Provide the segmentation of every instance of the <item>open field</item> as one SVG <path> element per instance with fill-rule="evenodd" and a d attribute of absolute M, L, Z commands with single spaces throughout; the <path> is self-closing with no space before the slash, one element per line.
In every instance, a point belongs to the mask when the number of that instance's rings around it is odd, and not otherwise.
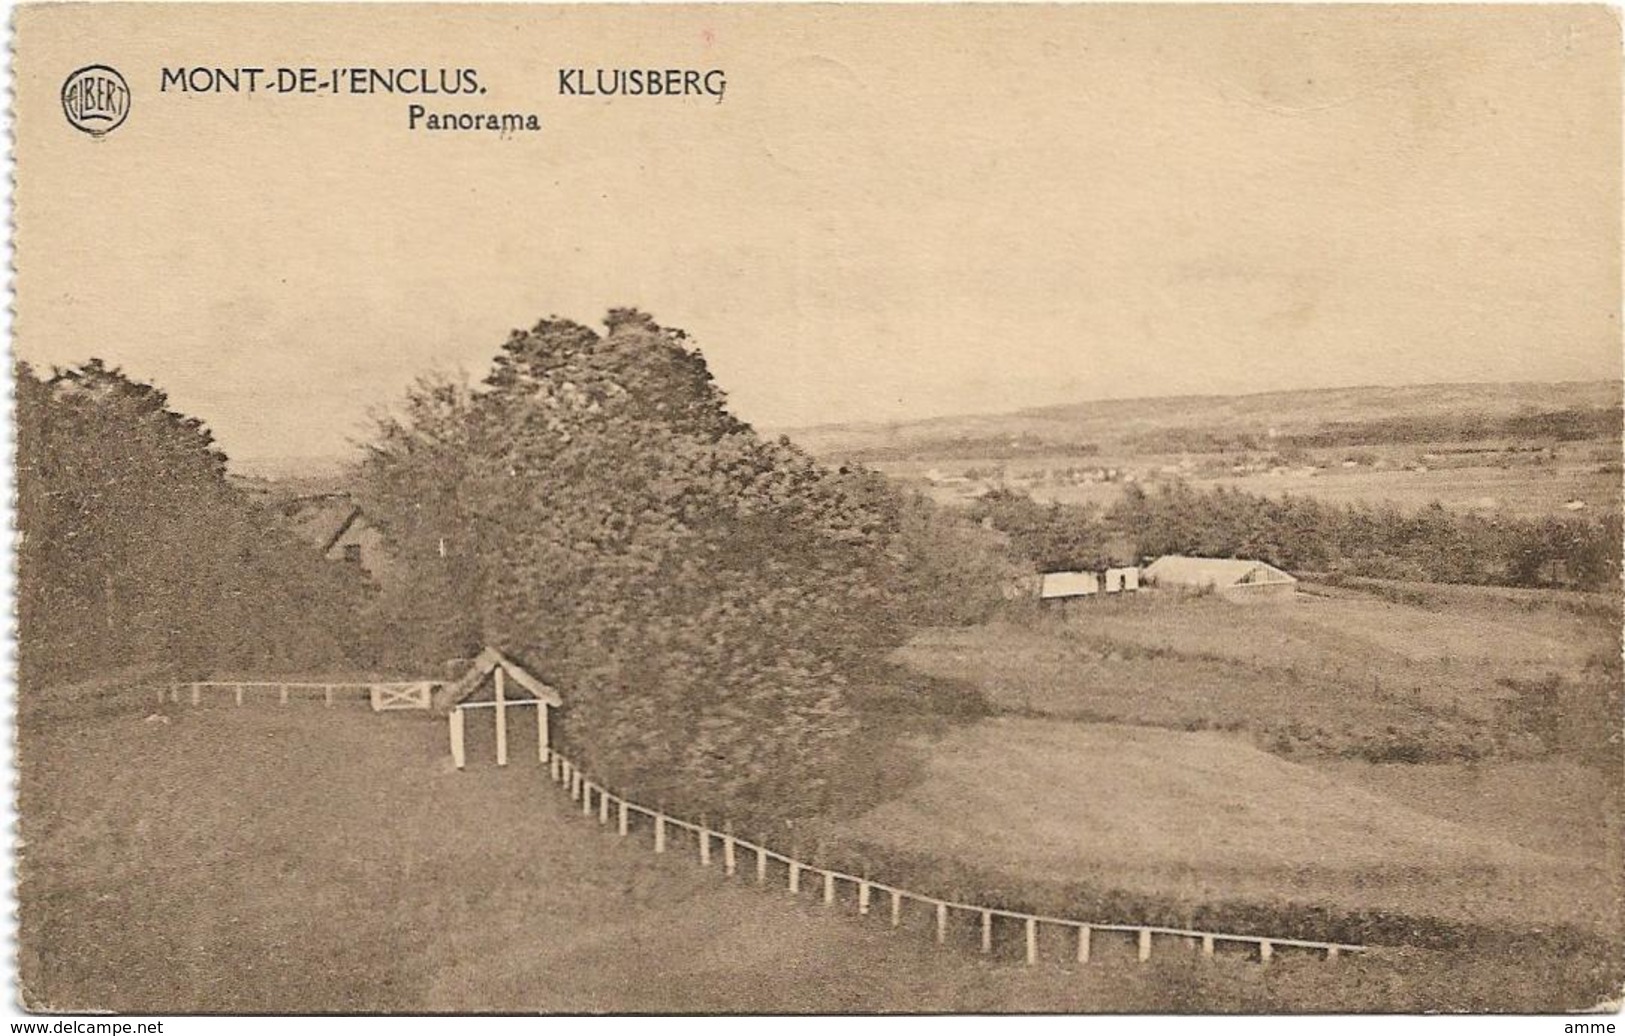
<path fill-rule="evenodd" d="M 1346 786 L 1379 795 L 1415 811 L 1436 816 L 1544 854 L 1606 865 L 1615 874 L 1625 873 L 1625 840 L 1618 811 L 1619 805 L 1594 770 L 1565 760 L 1535 760 L 1459 765 L 1370 764 L 1359 760 L 1314 760 L 1311 765 Z"/>
<path fill-rule="evenodd" d="M 1217 599 L 1155 593 L 1091 600 L 1021 620 L 985 626 L 922 631 L 897 654 L 900 661 L 933 677 L 966 682 L 1002 709 L 1057 718 L 1247 732 L 1273 750 L 1434 761 L 1464 760 L 1502 749 L 1506 730 L 1496 727 L 1507 692 L 1500 679 L 1596 679 L 1587 668 L 1618 651 L 1617 619 L 1599 596 L 1466 588 L 1429 588 L 1366 581 L 1357 586 L 1308 585 L 1295 599 L 1269 605 L 1240 606 Z"/>
<path fill-rule="evenodd" d="M 1142 966 L 1127 948 L 1104 945 L 1096 962 L 1082 968 L 1055 952 L 1030 969 L 1001 953 L 980 959 L 971 941 L 939 951 L 912 918 L 901 932 L 723 878 L 677 853 L 658 858 L 585 822 L 530 764 L 494 768 L 486 743 L 472 744 L 470 769 L 458 774 L 446 762 L 443 725 L 414 714 L 373 715 L 356 707 L 172 707 L 150 720 L 139 695 L 109 696 L 127 705 L 86 711 L 79 723 L 43 722 L 25 709 L 20 749 L 22 806 L 21 967 L 26 999 L 34 1008 L 163 1012 L 1021 1011 L 1527 1010 L 1589 1005 L 1602 985 L 1570 962 L 1542 955 L 1514 959 L 1419 950 L 1385 950 L 1334 965 L 1285 954 L 1267 968 L 1229 959 L 1202 962 L 1167 953 Z M 1384 828 L 1397 845 L 1415 845 L 1415 818 Z M 1494 847 L 1500 860 L 1539 861 L 1544 857 Z"/>
<path fill-rule="evenodd" d="M 77 730 L 26 730 L 23 751 L 22 975 L 28 1003 L 36 1008 L 181 1012 L 494 1011 L 600 1012 L 1134 1009 L 1154 1004 L 1155 988 L 1129 966 L 1124 982 L 1108 965 L 1088 974 L 991 964 L 775 895 L 724 882 L 677 856 L 658 859 L 583 822 L 533 764 L 496 769 L 485 746 L 472 746 L 469 771 L 450 770 L 443 726 L 420 714 L 373 715 L 356 708 L 182 707 L 165 724 L 130 713 L 107 715 Z"/>
<path fill-rule="evenodd" d="M 999 717 L 953 732 L 932 746 L 926 779 L 904 796 L 853 821 L 846 831 L 857 839 L 912 853 L 933 851 L 1017 877 L 1127 890 L 1196 905 L 1241 900 L 1341 912 L 1384 911 L 1483 925 L 1519 927 L 1562 923 L 1614 930 L 1617 885 L 1604 856 L 1568 850 L 1559 856 L 1523 848 L 1485 830 L 1441 818 L 1317 769 L 1274 757 L 1226 735 Z"/>
<path fill-rule="evenodd" d="M 1604 595 L 1353 580 L 1337 585 L 1306 583 L 1296 600 L 1251 605 L 1151 591 L 1011 617 L 987 626 L 922 631 L 897 653 L 898 662 L 968 694 L 980 692 L 1001 715 L 913 741 L 922 780 L 840 828 L 853 853 L 920 862 L 931 845 L 961 868 L 935 868 L 947 880 L 1013 888 L 1053 903 L 1102 901 L 1097 889 L 1139 896 L 1146 907 L 1195 917 L 1212 907 L 1258 905 L 1276 917 L 1379 917 L 1516 934 L 1567 926 L 1607 936 L 1619 930 L 1622 874 L 1621 779 L 1616 726 L 1590 731 L 1598 745 L 1556 747 L 1508 737 L 1504 676 L 1530 682 L 1552 677 L 1588 686 L 1610 677 L 1597 661 L 1618 655 L 1618 605 Z"/>

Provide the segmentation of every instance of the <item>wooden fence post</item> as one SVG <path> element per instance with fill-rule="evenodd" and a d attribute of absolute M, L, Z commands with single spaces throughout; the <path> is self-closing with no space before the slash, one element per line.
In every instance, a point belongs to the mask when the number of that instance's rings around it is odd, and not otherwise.
<path fill-rule="evenodd" d="M 663 815 L 657 813 L 655 817 L 655 847 L 654 851 L 657 853 L 664 853 L 666 849 L 666 842 L 665 819 Z"/>
<path fill-rule="evenodd" d="M 1260 941 L 1259 945 L 1260 953 L 1260 963 L 1267 964 L 1271 961 L 1273 954 L 1273 945 L 1268 941 Z"/>
<path fill-rule="evenodd" d="M 1037 943 L 1036 920 L 1030 917 L 1025 921 L 1026 951 L 1026 963 L 1031 966 L 1037 962 Z"/>
<path fill-rule="evenodd" d="M 562 779 L 562 766 L 559 757 L 555 754 L 551 754 L 548 760 L 550 777 L 557 783 L 561 783 Z"/>
<path fill-rule="evenodd" d="M 946 903 L 938 901 L 936 905 L 936 940 L 937 944 L 944 944 L 946 937 L 947 915 Z"/>
<path fill-rule="evenodd" d="M 281 705 L 287 705 L 289 701 L 289 693 L 287 685 L 283 684 L 278 684 L 279 694 L 279 701 Z"/>
<path fill-rule="evenodd" d="M 324 698 L 326 707 L 331 708 L 333 704 L 333 692 L 334 690 L 332 685 L 324 685 Z"/>
<path fill-rule="evenodd" d="M 794 895 L 799 893 L 800 864 L 792 859 L 789 863 L 789 892 Z"/>
<path fill-rule="evenodd" d="M 1340 955 L 1339 947 L 1335 946 L 1328 946 L 1326 952 L 1326 961 L 1333 961 L 1338 959 Z"/>
<path fill-rule="evenodd" d="M 1203 956 L 1210 958 L 1214 956 L 1215 949 L 1214 944 L 1214 938 L 1210 935 L 1204 935 L 1202 938 L 1201 951 Z"/>
<path fill-rule="evenodd" d="M 730 835 L 724 834 L 723 839 L 724 870 L 726 875 L 733 876 L 736 872 L 735 839 Z"/>
<path fill-rule="evenodd" d="M 601 787 L 599 791 L 600 796 L 599 801 L 599 824 L 606 825 L 609 819 L 609 797 Z"/>
<path fill-rule="evenodd" d="M 1138 957 L 1139 961 L 1144 962 L 1150 960 L 1151 952 L 1152 934 L 1149 928 L 1143 928 L 1139 930 L 1138 951 Z"/>
<path fill-rule="evenodd" d="M 831 905 L 834 901 L 835 886 L 833 873 L 829 871 L 823 871 L 823 902 L 826 906 Z"/>
<path fill-rule="evenodd" d="M 628 806 L 625 800 L 621 800 L 618 805 L 618 834 L 623 837 L 628 835 L 629 827 Z"/>
<path fill-rule="evenodd" d="M 1086 964 L 1090 961 L 1091 945 L 1091 928 L 1087 925 L 1079 926 L 1076 958 L 1078 963 Z"/>
<path fill-rule="evenodd" d="M 193 706 L 199 705 L 200 701 L 201 688 L 199 684 L 195 683 L 191 685 L 191 694 L 190 701 Z"/>
<path fill-rule="evenodd" d="M 867 915 L 870 910 L 871 886 L 867 881 L 859 882 L 858 911 L 860 915 Z"/>
<path fill-rule="evenodd" d="M 451 750 L 455 767 L 460 770 L 464 768 L 465 762 L 463 720 L 463 711 L 455 708 L 448 714 L 448 722 Z"/>
<path fill-rule="evenodd" d="M 582 792 L 582 815 L 589 816 L 592 814 L 592 794 L 594 785 L 590 782 L 583 781 Z M 599 790 L 600 797 L 603 793 L 601 787 Z"/>
<path fill-rule="evenodd" d="M 900 926 L 901 900 L 901 896 L 900 892 L 896 890 L 892 890 L 890 894 L 891 900 L 891 910 L 890 914 L 891 926 L 895 928 Z"/>
<path fill-rule="evenodd" d="M 981 927 L 981 950 L 984 954 L 992 951 L 992 913 L 984 909 L 981 913 L 982 922 Z"/>
<path fill-rule="evenodd" d="M 242 685 L 239 684 L 234 686 L 234 692 L 235 704 L 240 708 L 244 703 L 244 690 Z"/>
<path fill-rule="evenodd" d="M 494 683 L 495 699 L 496 758 L 498 766 L 505 766 L 507 762 L 507 746 L 506 701 L 504 671 L 500 663 L 492 671 Z"/>
<path fill-rule="evenodd" d="M 538 733 L 538 762 L 545 764 L 549 763 L 549 705 L 539 701 L 536 706 Z"/>
<path fill-rule="evenodd" d="M 765 849 L 759 843 L 756 852 L 756 870 L 757 880 L 759 884 L 765 884 L 767 873 L 767 858 Z"/>
<path fill-rule="evenodd" d="M 702 823 L 697 832 L 699 839 L 699 857 L 701 866 L 709 866 L 711 861 L 711 832 Z"/>

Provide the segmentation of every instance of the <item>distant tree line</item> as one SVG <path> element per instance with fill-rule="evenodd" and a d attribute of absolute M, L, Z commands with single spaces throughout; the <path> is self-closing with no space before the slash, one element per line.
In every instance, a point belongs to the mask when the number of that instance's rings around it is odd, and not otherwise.
<path fill-rule="evenodd" d="M 1328 421 L 1312 430 L 1271 435 L 1259 430 L 1231 431 L 1195 428 L 1172 428 L 1143 433 L 1130 440 L 1141 451 L 1169 453 L 1206 453 L 1298 449 L 1316 449 L 1498 440 L 1546 440 L 1560 442 L 1620 439 L 1621 417 L 1617 407 L 1570 407 L 1505 415 L 1474 413 L 1422 416 L 1401 416 L 1352 421 Z"/>
<path fill-rule="evenodd" d="M 1099 444 L 1091 442 L 1053 441 L 1031 433 L 1013 435 L 973 436 L 964 435 L 923 439 L 916 438 L 895 444 L 880 444 L 852 450 L 846 455 L 851 459 L 871 463 L 894 461 L 930 462 L 943 461 L 961 461 L 968 457 L 989 461 L 1002 461 L 1039 456 L 1044 457 L 1094 457 L 1100 453 Z"/>
<path fill-rule="evenodd" d="M 169 409 L 166 394 L 93 360 L 43 377 L 23 363 L 16 369 L 19 672 L 24 693 L 39 680 L 68 680 L 130 665 L 153 664 L 194 671 L 220 667 L 292 668 L 332 665 L 346 660 L 353 617 L 366 591 L 349 573 L 326 564 L 316 549 L 301 541 L 227 482 L 225 460 L 202 423 Z"/>
<path fill-rule="evenodd" d="M 1622 528 L 1618 514 L 1598 520 L 1576 517 L 1530 519 L 1451 512 L 1437 503 L 1410 513 L 1389 506 L 1335 505 L 1302 496 L 1267 497 L 1224 487 L 1206 490 L 1172 482 L 1152 492 L 1130 484 L 1119 502 L 1107 511 L 1081 505 L 1041 504 L 1008 489 L 988 496 L 976 505 L 976 514 L 1009 536 L 1015 551 L 1041 569 L 1098 568 L 1132 554 L 1144 557 L 1173 554 L 1260 559 L 1290 570 L 1451 583 L 1600 590 L 1617 586 Z M 1131 544 L 1131 548 L 1106 549 L 1114 541 Z"/>
<path fill-rule="evenodd" d="M 1598 521 L 1578 517 L 1529 519 L 1448 511 L 1437 502 L 1412 513 L 1389 506 L 1355 505 L 1339 506 L 1300 496 L 1273 498 L 1221 487 L 1206 491 L 1175 483 L 1152 493 L 1131 486 L 1110 516 L 1111 521 L 1133 533 L 1144 555 L 1178 553 L 1259 558 L 1291 570 L 1339 572 L 1360 576 L 1440 582 L 1596 590 L 1612 587 L 1618 578 L 1621 529 L 1618 514 Z"/>

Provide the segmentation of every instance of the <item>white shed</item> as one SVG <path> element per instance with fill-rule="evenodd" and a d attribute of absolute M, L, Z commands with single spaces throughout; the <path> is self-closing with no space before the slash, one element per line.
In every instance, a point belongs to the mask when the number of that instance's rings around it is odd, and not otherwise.
<path fill-rule="evenodd" d="M 1039 594 L 1040 600 L 1057 600 L 1097 595 L 1100 591 L 1100 581 L 1097 573 L 1084 571 L 1061 571 L 1042 574 Z"/>

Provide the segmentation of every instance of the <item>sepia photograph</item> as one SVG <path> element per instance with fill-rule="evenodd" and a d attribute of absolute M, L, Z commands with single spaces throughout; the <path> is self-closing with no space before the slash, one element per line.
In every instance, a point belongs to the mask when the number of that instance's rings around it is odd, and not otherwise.
<path fill-rule="evenodd" d="M 1622 672 L 1621 12 L 1605 5 L 750 4 L 26 3 L 10 12 L 12 668 L 14 1017 L 645 1015 L 1570 1015 L 1538 1032 L 1612 1032 L 1625 995 L 1625 676 Z"/>

